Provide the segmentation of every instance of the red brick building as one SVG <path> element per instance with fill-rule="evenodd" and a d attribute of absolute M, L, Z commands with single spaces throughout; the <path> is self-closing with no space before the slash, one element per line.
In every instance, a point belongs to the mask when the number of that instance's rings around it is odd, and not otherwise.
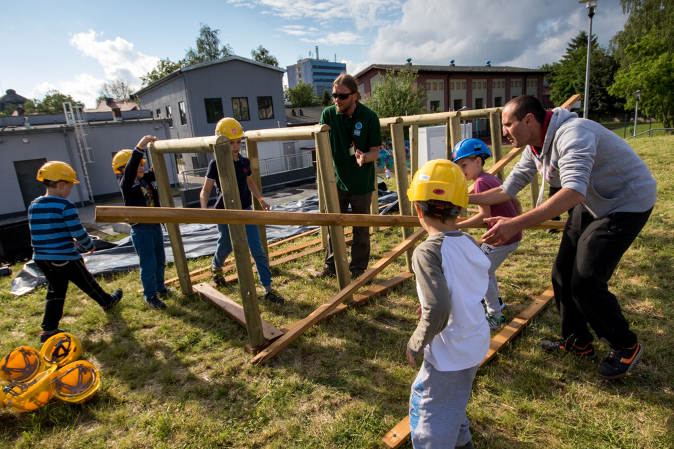
<path fill-rule="evenodd" d="M 363 98 L 369 97 L 373 86 L 382 80 L 387 70 L 411 70 L 418 75 L 416 85 L 425 86 L 427 93 L 426 109 L 430 112 L 442 112 L 458 110 L 464 107 L 478 109 L 504 106 L 513 97 L 525 94 L 532 95 L 543 101 L 544 91 L 543 81 L 546 71 L 542 70 L 504 66 L 498 67 L 489 65 L 481 66 L 456 66 L 452 63 L 448 66 L 420 65 L 422 66 L 374 64 L 355 75 L 359 85 L 359 90 Z"/>

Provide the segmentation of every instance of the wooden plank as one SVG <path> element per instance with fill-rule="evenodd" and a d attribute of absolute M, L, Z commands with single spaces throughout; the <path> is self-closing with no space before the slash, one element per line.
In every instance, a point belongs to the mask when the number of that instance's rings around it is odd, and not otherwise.
<path fill-rule="evenodd" d="M 513 340 L 524 328 L 529 323 L 539 314 L 544 310 L 547 305 L 551 302 L 554 296 L 552 285 L 540 295 L 526 308 L 497 334 L 490 340 L 490 347 L 487 354 L 479 366 L 481 367 L 495 358 L 498 352 Z M 390 431 L 384 436 L 383 442 L 386 447 L 394 449 L 403 445 L 410 436 L 409 419 L 409 415 L 403 419 Z"/>
<path fill-rule="evenodd" d="M 212 302 L 216 306 L 222 310 L 231 318 L 245 328 L 246 327 L 245 314 L 242 306 L 206 283 L 200 283 L 192 287 L 205 298 Z M 261 320 L 264 338 L 271 341 L 283 335 L 283 332 L 265 321 Z"/>
<path fill-rule="evenodd" d="M 412 179 L 418 169 L 418 165 L 419 157 L 418 153 L 419 141 L 419 125 L 415 124 L 411 125 L 409 130 L 410 144 L 410 175 Z"/>
<path fill-rule="evenodd" d="M 322 132 L 329 131 L 330 127 L 327 125 L 322 125 L 317 125 L 280 128 L 261 129 L 248 131 L 244 133 L 247 140 L 258 142 L 271 141 L 300 140 L 309 140 L 314 139 L 314 134 Z"/>
<path fill-rule="evenodd" d="M 257 187 L 260 193 L 262 193 L 261 175 L 260 174 L 258 150 L 257 142 L 246 140 L 246 149 L 250 163 L 250 168 L 252 173 L 253 181 Z M 258 225 L 262 245 L 266 255 L 269 257 L 269 251 L 266 230 L 266 225 Z M 254 210 L 262 211 L 263 209 L 257 198 L 253 199 L 253 206 Z"/>
<path fill-rule="evenodd" d="M 471 120 L 479 118 L 488 118 L 491 113 L 500 113 L 502 110 L 502 108 L 486 108 L 484 109 L 470 110 L 458 111 L 457 115 L 460 116 L 460 120 Z"/>
<path fill-rule="evenodd" d="M 454 148 L 458 142 L 462 140 L 461 117 L 457 115 L 450 118 L 448 124 L 449 131 L 449 135 L 450 139 L 447 140 L 447 144 L 446 159 L 450 160 L 452 159 L 451 155 Z"/>
<path fill-rule="evenodd" d="M 405 126 L 418 125 L 440 125 L 446 123 L 450 117 L 457 115 L 459 112 L 452 111 L 450 112 L 442 112 L 400 117 Z M 383 127 L 398 122 L 388 122 L 387 119 L 379 119 Z"/>
<path fill-rule="evenodd" d="M 411 203 L 407 195 L 407 191 L 409 186 L 408 173 L 406 163 L 404 135 L 404 128 L 402 123 L 391 125 L 391 131 L 396 181 L 397 186 L 400 216 L 412 216 L 412 210 Z M 408 271 L 412 271 L 412 258 L 413 248 L 409 248 L 406 253 L 406 263 Z M 403 239 L 408 238 L 413 232 L 412 227 L 403 227 Z"/>
<path fill-rule="evenodd" d="M 395 116 L 397 117 L 392 117 L 380 118 L 380 127 L 383 128 L 387 127 L 392 124 L 398 123 L 402 123 L 403 120 L 402 117 Z"/>
<path fill-rule="evenodd" d="M 498 163 L 502 158 L 502 135 L 500 114 L 496 112 L 492 112 L 489 117 L 490 123 L 490 127 L 492 146 L 492 152 L 494 159 L 494 163 Z M 504 175 L 503 170 L 499 170 L 495 175 L 502 181 L 504 180 Z"/>
<path fill-rule="evenodd" d="M 409 248 L 414 246 L 418 240 L 422 238 L 426 232 L 422 227 L 404 241 L 398 245 L 390 252 L 345 288 L 332 297 L 330 301 L 317 309 L 307 317 L 300 321 L 287 333 L 262 351 L 250 361 L 255 365 L 259 365 L 267 361 L 296 339 L 309 328 L 322 319 L 364 285 L 377 274 Z"/>
<path fill-rule="evenodd" d="M 204 137 L 198 137 L 178 139 L 160 140 L 154 142 L 154 147 L 153 151 L 160 153 L 209 153 L 213 152 L 212 145 L 221 144 L 230 140 L 226 137 L 222 136 L 206 136 Z"/>
<path fill-rule="evenodd" d="M 560 107 L 565 108 L 574 104 L 579 101 L 580 101 L 581 97 L 581 94 L 574 94 L 561 105 Z"/>

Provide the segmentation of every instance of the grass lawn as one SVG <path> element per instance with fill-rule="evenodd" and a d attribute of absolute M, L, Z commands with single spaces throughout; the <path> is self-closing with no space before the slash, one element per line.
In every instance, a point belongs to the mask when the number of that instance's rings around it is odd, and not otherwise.
<path fill-rule="evenodd" d="M 103 385 L 90 402 L 74 406 L 55 400 L 30 415 L 7 409 L 0 411 L 0 443 L 1 447 L 110 448 L 379 448 L 382 437 L 407 414 L 408 391 L 417 371 L 406 362 L 405 346 L 417 323 L 415 312 L 418 302 L 413 281 L 365 306 L 314 327 L 260 368 L 251 366 L 243 348 L 247 341 L 246 331 L 198 295 L 183 297 L 177 294 L 168 299 L 169 310 L 157 311 L 146 308 L 141 297 L 138 272 L 99 280 L 108 291 L 122 287 L 126 293 L 120 306 L 107 316 L 75 286 L 69 291 L 62 324 L 83 342 L 83 358 L 99 368 Z M 670 159 L 674 149 L 672 136 L 630 141 L 658 179 L 659 200 L 648 224 L 621 261 L 610 285 L 645 349 L 643 359 L 624 380 L 606 381 L 596 375 L 597 364 L 545 353 L 536 346 L 538 339 L 559 336 L 559 319 L 552 305 L 491 363 L 477 373 L 468 412 L 477 448 L 674 448 L 674 373 L 673 242 L 674 184 Z M 527 230 L 520 248 L 506 260 L 499 273 L 500 288 L 507 305 L 506 317 L 513 317 L 550 285 L 550 270 L 561 235 Z M 336 292 L 336 280 L 314 281 L 311 275 L 322 268 L 321 253 L 272 269 L 280 292 L 288 299 L 284 307 L 260 301 L 263 319 L 278 326 L 287 326 L 309 314 Z M 43 312 L 45 287 L 19 298 L 9 295 L 10 277 L 0 279 L 0 357 L 21 344 L 38 348 L 37 337 Z M 401 241 L 400 230 L 388 230 L 372 236 L 372 263 Z M 375 284 L 405 270 L 403 256 L 375 279 Z M 220 289 L 235 300 L 239 297 L 237 285 Z M 530 194 L 527 189 L 519 195 L 525 209 L 530 208 Z M 189 261 L 191 269 L 208 265 L 208 258 Z M 608 349 L 603 342 L 596 344 L 601 359 Z M 167 268 L 167 278 L 177 275 L 173 264 Z"/>

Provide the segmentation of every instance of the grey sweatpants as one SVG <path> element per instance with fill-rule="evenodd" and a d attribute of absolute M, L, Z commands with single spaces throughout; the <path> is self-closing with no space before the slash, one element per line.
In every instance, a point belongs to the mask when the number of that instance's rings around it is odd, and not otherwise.
<path fill-rule="evenodd" d="M 449 448 L 466 445 L 472 438 L 469 428 L 470 423 L 466 414 L 466 409 L 469 399 L 473 382 L 478 366 L 458 371 L 438 371 L 429 363 L 424 361 L 411 389 L 409 408 L 411 436 L 414 449 Z"/>
<path fill-rule="evenodd" d="M 498 247 L 483 243 L 481 249 L 488 258 L 491 264 L 490 268 L 488 272 L 489 276 L 489 283 L 487 292 L 484 298 L 487 305 L 487 312 L 496 316 L 500 316 L 501 311 L 500 305 L 498 300 L 499 294 L 497 279 L 495 273 L 509 254 L 515 251 L 518 247 L 520 243 L 519 241 L 508 245 L 498 246 Z"/>

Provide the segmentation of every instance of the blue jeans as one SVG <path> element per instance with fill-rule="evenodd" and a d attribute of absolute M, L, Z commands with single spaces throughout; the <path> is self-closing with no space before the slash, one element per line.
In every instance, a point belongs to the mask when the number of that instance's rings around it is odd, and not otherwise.
<path fill-rule="evenodd" d="M 269 287 L 272 283 L 272 278 L 267 257 L 262 244 L 260 235 L 258 225 L 245 225 L 248 244 L 251 254 L 255 262 L 261 284 L 265 287 Z M 212 262 L 214 266 L 220 268 L 223 266 L 226 259 L 232 251 L 232 246 L 228 226 L 219 224 L 217 225 L 220 236 L 217 243 L 217 247 Z M 249 207 L 244 210 L 253 210 Z"/>
<path fill-rule="evenodd" d="M 131 232 L 131 239 L 136 252 L 139 257 L 141 282 L 143 286 L 143 293 L 146 300 L 157 295 L 157 293 L 165 291 L 164 278 L 166 260 L 163 241 L 163 233 L 160 224 L 140 224 L 132 227 Z"/>

